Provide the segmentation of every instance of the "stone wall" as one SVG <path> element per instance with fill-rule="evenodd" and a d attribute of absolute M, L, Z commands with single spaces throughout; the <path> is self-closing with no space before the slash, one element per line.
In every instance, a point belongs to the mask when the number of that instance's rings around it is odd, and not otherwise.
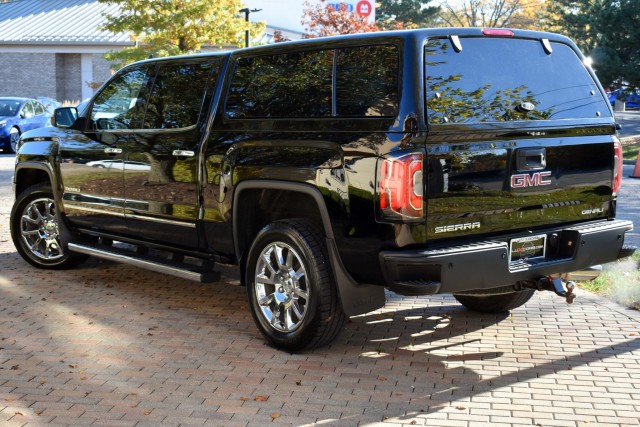
<path fill-rule="evenodd" d="M 56 61 L 55 74 L 57 77 L 56 98 L 61 102 L 66 100 L 73 101 L 80 101 L 82 96 L 81 77 L 81 58 L 80 54 L 56 54 Z"/>
<path fill-rule="evenodd" d="M 0 54 L 3 64 L 0 68 L 0 96 L 36 97 L 41 96 L 54 98 L 60 101 L 82 101 L 82 88 L 89 83 L 100 85 L 110 78 L 113 73 L 111 64 L 99 54 L 91 54 L 92 82 L 82 81 L 81 55 L 70 53 L 4 53 Z"/>
<path fill-rule="evenodd" d="M 29 97 L 44 96 L 53 98 L 57 97 L 56 67 L 56 54 L 38 53 L 3 53 L 0 55 L 3 65 L 0 69 L 0 96 L 10 96 Z"/>

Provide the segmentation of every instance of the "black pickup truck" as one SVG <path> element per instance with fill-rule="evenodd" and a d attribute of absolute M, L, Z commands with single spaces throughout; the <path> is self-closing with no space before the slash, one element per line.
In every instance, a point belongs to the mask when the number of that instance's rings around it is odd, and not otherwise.
<path fill-rule="evenodd" d="M 558 278 L 560 274 L 619 259 L 634 252 L 623 244 L 632 223 L 615 219 L 617 193 L 621 183 L 621 149 L 610 105 L 598 80 L 570 39 L 554 34 L 502 29 L 425 29 L 356 35 L 278 44 L 235 51 L 146 60 L 127 66 L 115 74 L 83 108 L 62 108 L 55 111 L 54 126 L 23 134 L 17 156 L 14 182 L 16 199 L 11 216 L 11 235 L 24 260 L 39 268 L 71 267 L 89 254 L 203 282 L 217 281 L 216 264 L 238 264 L 256 325 L 270 343 L 295 351 L 328 343 L 339 334 L 347 317 L 372 311 L 385 304 L 384 288 L 406 295 L 450 293 L 467 308 L 489 312 L 507 311 L 525 303 L 536 290 L 551 290 L 571 301 L 573 289 Z"/>

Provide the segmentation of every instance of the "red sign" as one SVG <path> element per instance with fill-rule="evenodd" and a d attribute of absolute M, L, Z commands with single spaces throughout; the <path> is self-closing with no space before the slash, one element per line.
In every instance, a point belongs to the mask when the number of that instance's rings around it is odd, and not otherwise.
<path fill-rule="evenodd" d="M 372 5 L 371 4 L 368 0 L 362 0 L 357 3 L 356 8 L 356 13 L 361 16 L 366 17 L 367 17 L 372 13 L 373 9 Z"/>

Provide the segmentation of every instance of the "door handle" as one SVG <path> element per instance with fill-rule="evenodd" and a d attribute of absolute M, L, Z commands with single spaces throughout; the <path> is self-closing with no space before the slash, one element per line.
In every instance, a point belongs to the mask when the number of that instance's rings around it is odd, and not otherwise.
<path fill-rule="evenodd" d="M 119 148 L 114 148 L 110 147 L 104 149 L 104 153 L 109 154 L 121 154 L 123 151 L 123 149 Z"/>
<path fill-rule="evenodd" d="M 173 154 L 174 157 L 193 157 L 195 156 L 195 152 L 194 151 L 186 150 L 174 150 L 172 154 Z"/>

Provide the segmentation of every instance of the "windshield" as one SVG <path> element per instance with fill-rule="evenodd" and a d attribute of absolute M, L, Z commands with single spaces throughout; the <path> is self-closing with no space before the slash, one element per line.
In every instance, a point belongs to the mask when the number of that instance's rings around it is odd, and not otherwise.
<path fill-rule="evenodd" d="M 16 116 L 21 107 L 22 101 L 14 99 L 4 99 L 0 98 L 0 117 L 7 117 Z"/>
<path fill-rule="evenodd" d="M 447 124 L 498 122 L 521 120 L 546 120 L 611 117 L 610 110 L 598 87 L 576 53 L 567 45 L 560 43 L 550 43 L 552 52 L 548 54 L 540 40 L 532 40 L 505 38 L 459 38 L 462 50 L 457 52 L 448 39 L 431 39 L 425 48 L 425 69 L 428 124 Z"/>

